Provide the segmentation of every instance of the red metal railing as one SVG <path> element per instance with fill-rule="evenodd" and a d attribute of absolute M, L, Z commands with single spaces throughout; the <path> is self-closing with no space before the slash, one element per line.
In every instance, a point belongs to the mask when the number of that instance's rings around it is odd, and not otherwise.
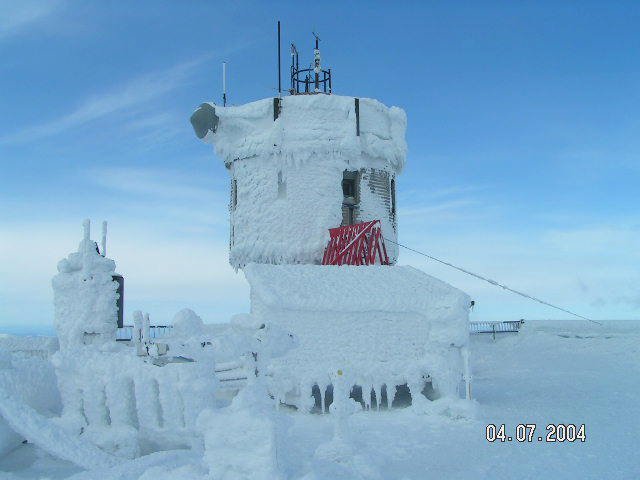
<path fill-rule="evenodd" d="M 381 231 L 381 225 L 379 220 L 372 221 L 329 229 L 330 235 L 330 240 L 325 250 L 322 265 L 371 265 L 375 264 L 390 265 Z"/>

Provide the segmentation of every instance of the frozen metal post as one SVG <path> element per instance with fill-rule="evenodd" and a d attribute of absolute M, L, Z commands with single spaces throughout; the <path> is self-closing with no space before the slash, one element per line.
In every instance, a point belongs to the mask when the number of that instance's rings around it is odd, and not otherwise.
<path fill-rule="evenodd" d="M 102 226 L 101 250 L 101 252 L 102 256 L 106 256 L 106 248 L 107 228 L 107 221 L 103 221 Z"/>
<path fill-rule="evenodd" d="M 223 106 L 226 106 L 226 99 L 227 101 L 226 94 L 226 63 L 228 62 L 223 62 L 222 68 L 223 92 Z"/>
<path fill-rule="evenodd" d="M 278 21 L 277 24 L 277 35 L 278 49 L 277 47 L 278 53 L 278 93 L 280 97 L 281 95 L 282 90 L 281 85 L 281 28 L 280 21 Z"/>

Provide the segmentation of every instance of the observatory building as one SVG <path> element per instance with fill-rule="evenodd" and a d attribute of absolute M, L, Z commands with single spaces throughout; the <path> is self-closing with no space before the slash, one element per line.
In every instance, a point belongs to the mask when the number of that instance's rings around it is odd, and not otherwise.
<path fill-rule="evenodd" d="M 319 80 L 321 92 L 315 92 L 307 79 L 306 91 L 298 92 L 303 81 L 296 79 L 302 74 L 292 66 L 292 95 L 265 99 L 239 106 L 221 106 L 205 103 L 193 114 L 191 121 L 199 138 L 214 145 L 217 154 L 224 162 L 230 176 L 230 264 L 238 269 L 251 262 L 281 264 L 320 264 L 328 241 L 330 228 L 380 219 L 383 237 L 396 241 L 397 233 L 396 178 L 403 168 L 406 152 L 405 132 L 407 119 L 404 111 L 396 107 L 390 108 L 375 100 L 334 95 L 324 87 L 331 80 L 330 71 L 325 71 L 326 80 Z M 390 242 L 386 246 L 391 264 L 397 260 L 397 246 Z"/>
<path fill-rule="evenodd" d="M 269 364 L 270 377 L 278 384 L 273 396 L 308 398 L 304 391 L 314 390 L 321 398 L 329 392 L 331 372 L 348 371 L 353 384 L 363 388 L 362 401 L 368 405 L 368 386 L 379 407 L 383 389 L 390 406 L 396 387 L 404 385 L 413 393 L 422 391 L 428 381 L 446 395 L 456 393 L 467 366 L 468 317 L 469 297 L 453 287 L 410 267 L 394 266 L 398 258 L 396 181 L 404 166 L 406 154 L 406 115 L 401 108 L 386 106 L 374 99 L 334 95 L 330 69 L 322 69 L 317 36 L 313 68 L 299 69 L 297 49 L 292 45 L 291 84 L 289 94 L 236 106 L 221 105 L 203 103 L 190 118 L 197 137 L 214 147 L 230 175 L 230 265 L 243 270 L 251 288 L 251 325 L 275 325 L 295 336 L 298 347 Z"/>

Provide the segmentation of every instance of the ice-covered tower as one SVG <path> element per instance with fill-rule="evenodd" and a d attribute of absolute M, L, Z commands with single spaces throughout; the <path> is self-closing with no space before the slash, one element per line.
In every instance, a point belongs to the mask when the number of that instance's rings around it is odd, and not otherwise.
<path fill-rule="evenodd" d="M 215 151 L 224 162 L 231 178 L 230 211 L 230 263 L 237 268 L 252 262 L 282 264 L 320 264 L 329 237 L 327 229 L 377 219 L 381 221 L 383 236 L 395 241 L 397 237 L 396 178 L 403 168 L 406 152 L 405 131 L 407 117 L 401 108 L 386 106 L 376 100 L 331 94 L 331 71 L 322 69 L 316 40 L 314 67 L 307 69 L 298 68 L 297 50 L 292 45 L 291 95 L 265 99 L 239 106 L 221 106 L 210 103 L 202 104 L 190 118 L 198 138 L 215 146 Z M 391 263 L 397 260 L 397 246 L 388 241 L 387 250 Z"/>

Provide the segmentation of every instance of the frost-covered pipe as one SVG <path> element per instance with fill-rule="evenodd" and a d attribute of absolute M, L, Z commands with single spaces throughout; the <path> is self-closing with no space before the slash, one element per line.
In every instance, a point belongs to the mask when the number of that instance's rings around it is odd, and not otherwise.
<path fill-rule="evenodd" d="M 102 226 L 101 250 L 102 256 L 106 256 L 106 247 L 107 227 L 107 221 L 103 221 Z"/>
<path fill-rule="evenodd" d="M 143 316 L 141 311 L 134 311 L 133 316 L 134 330 L 132 338 L 135 343 L 141 343 L 142 339 L 142 330 Z"/>
<path fill-rule="evenodd" d="M 87 276 L 91 266 L 91 261 L 90 257 L 91 253 L 90 226 L 90 219 L 85 219 L 83 222 L 83 240 L 80 248 L 80 252 L 82 256 L 82 269 L 85 276 Z"/>
<path fill-rule="evenodd" d="M 461 352 L 463 363 L 463 372 L 465 383 L 465 396 L 467 400 L 472 400 L 471 387 L 471 376 L 469 358 L 469 351 L 468 347 L 461 348 Z"/>
<path fill-rule="evenodd" d="M 83 237 L 84 241 L 89 241 L 90 239 L 90 219 L 84 219 L 83 222 Z"/>
<path fill-rule="evenodd" d="M 150 335 L 150 322 L 149 313 L 145 313 L 143 318 L 142 329 L 142 338 L 145 343 L 150 341 L 151 340 Z"/>
<path fill-rule="evenodd" d="M 136 346 L 136 352 L 138 356 L 143 356 L 147 354 L 146 350 L 143 345 L 144 335 L 144 319 L 143 315 L 141 311 L 135 311 L 133 314 L 134 332 L 133 330 L 132 340 Z"/>

